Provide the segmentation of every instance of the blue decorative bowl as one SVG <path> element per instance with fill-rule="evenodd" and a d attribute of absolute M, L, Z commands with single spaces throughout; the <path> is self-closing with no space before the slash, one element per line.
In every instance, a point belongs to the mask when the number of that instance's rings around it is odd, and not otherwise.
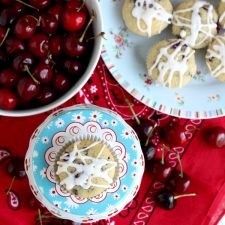
<path fill-rule="evenodd" d="M 135 196 L 139 189 L 144 169 L 144 158 L 138 138 L 133 129 L 117 114 L 110 110 L 91 105 L 78 105 L 59 110 L 48 117 L 37 129 L 32 136 L 30 141 L 29 148 L 26 155 L 25 162 L 25 166 L 28 177 L 31 190 L 37 199 L 53 214 L 58 217 L 82 223 L 87 223 L 109 218 L 120 212 Z M 58 183 L 55 176 L 54 166 L 57 154 L 62 148 L 67 143 L 75 138 L 83 137 L 90 136 L 100 139 L 110 145 L 113 152 L 116 155 L 119 162 L 119 172 L 118 177 L 112 185 L 101 194 L 90 199 L 80 198 L 65 191 Z"/>

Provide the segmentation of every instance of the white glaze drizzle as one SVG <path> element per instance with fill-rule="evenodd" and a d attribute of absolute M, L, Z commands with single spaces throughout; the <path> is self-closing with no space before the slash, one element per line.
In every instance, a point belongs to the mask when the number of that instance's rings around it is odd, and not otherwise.
<path fill-rule="evenodd" d="M 181 37 L 185 39 L 186 43 L 190 45 L 191 47 L 196 46 L 198 46 L 205 42 L 209 37 L 213 37 L 212 30 L 218 27 L 217 26 L 216 22 L 214 22 L 213 17 L 213 11 L 214 9 L 212 5 L 204 1 L 197 1 L 192 7 L 185 9 L 175 11 L 173 15 L 173 24 L 179 27 L 184 27 L 190 29 L 190 31 L 191 35 L 189 36 L 184 35 L 184 31 L 182 34 L 181 32 Z M 201 8 L 204 8 L 202 7 L 206 7 L 208 8 L 207 13 L 207 23 L 205 24 L 202 23 L 202 19 L 199 13 Z M 192 15 L 190 19 L 184 17 L 184 16 L 181 15 L 185 13 L 189 13 L 192 12 Z M 200 33 L 206 34 L 205 35 L 205 37 L 201 40 L 197 40 Z"/>
<path fill-rule="evenodd" d="M 182 87 L 184 76 L 185 73 L 189 71 L 188 65 L 188 61 L 190 57 L 196 52 L 189 47 L 188 47 L 186 43 L 182 40 L 177 40 L 165 47 L 161 48 L 153 66 L 149 69 L 149 74 L 152 74 L 154 69 L 158 69 L 159 73 L 159 77 L 158 77 L 157 81 L 162 84 L 169 87 L 172 87 L 172 80 L 175 73 L 179 73 L 179 87 Z M 172 53 L 169 53 L 169 49 L 173 48 L 173 46 L 177 46 L 176 47 Z M 161 61 L 164 56 L 167 60 L 165 61 Z M 166 80 L 166 76 L 168 76 L 167 78 Z"/>
<path fill-rule="evenodd" d="M 132 11 L 132 16 L 134 16 L 137 20 L 137 26 L 140 31 L 148 34 L 149 38 L 152 34 L 153 18 L 163 22 L 170 24 L 172 19 L 172 14 L 168 13 L 156 0 L 135 0 L 134 5 L 134 7 Z M 145 22 L 146 28 L 143 28 L 141 25 L 141 21 Z M 162 23 L 160 28 L 159 26 L 159 34 L 162 30 Z"/>
<path fill-rule="evenodd" d="M 219 44 L 214 44 L 212 45 L 212 49 L 208 48 L 206 56 L 206 59 L 216 58 L 217 59 L 221 62 L 215 69 L 210 72 L 215 76 L 213 77 L 218 77 L 222 74 L 225 74 L 225 36 L 218 36 L 214 38 L 218 43 Z M 207 64 L 209 65 L 209 68 L 211 68 L 208 61 L 207 60 Z"/>
<path fill-rule="evenodd" d="M 223 25 L 222 27 L 224 30 L 225 28 L 225 23 L 223 24 L 223 20 L 225 19 L 225 10 L 220 16 L 219 21 L 220 25 Z M 224 4 L 225 2 L 225 0 L 221 0 L 221 3 L 219 4 Z"/>
<path fill-rule="evenodd" d="M 75 185 L 80 186 L 85 189 L 89 189 L 90 187 L 94 187 L 107 188 L 109 185 L 102 185 L 92 182 L 92 179 L 95 177 L 104 179 L 110 185 L 113 181 L 112 178 L 108 174 L 108 172 L 113 169 L 117 166 L 117 162 L 111 161 L 104 159 L 100 159 L 106 145 L 103 145 L 97 157 L 95 158 L 90 156 L 82 155 L 82 152 L 89 150 L 96 145 L 102 143 L 97 141 L 87 147 L 82 149 L 78 149 L 79 142 L 75 143 L 72 151 L 68 153 L 66 151 L 59 159 L 62 160 L 57 162 L 58 167 L 56 173 L 58 175 L 63 172 L 66 172 L 68 176 L 59 183 L 62 185 L 66 185 L 67 190 L 72 190 Z M 69 167 L 75 168 L 77 170 L 73 173 L 67 172 Z M 77 163 L 73 160 L 78 159 L 83 163 Z M 102 168 L 107 165 L 111 165 L 109 168 L 105 169 Z"/>

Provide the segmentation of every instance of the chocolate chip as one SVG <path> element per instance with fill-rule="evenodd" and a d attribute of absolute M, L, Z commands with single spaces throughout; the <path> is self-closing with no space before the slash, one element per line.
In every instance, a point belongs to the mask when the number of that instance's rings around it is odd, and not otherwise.
<path fill-rule="evenodd" d="M 180 41 L 176 43 L 171 46 L 172 49 L 176 49 L 181 43 L 181 41 Z"/>

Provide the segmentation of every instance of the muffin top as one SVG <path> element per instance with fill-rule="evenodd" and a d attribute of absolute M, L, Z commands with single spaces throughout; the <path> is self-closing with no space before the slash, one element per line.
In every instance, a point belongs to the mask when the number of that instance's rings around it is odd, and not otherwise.
<path fill-rule="evenodd" d="M 100 194 L 112 184 L 114 180 L 116 174 L 116 170 L 117 164 L 116 160 L 108 146 L 100 141 L 84 140 L 68 144 L 59 154 L 58 159 L 56 163 L 56 174 L 58 177 L 59 183 L 63 186 L 65 190 L 82 198 L 90 198 Z"/>
<path fill-rule="evenodd" d="M 181 3 L 176 9 L 173 14 L 173 18 L 172 25 L 173 23 L 172 31 L 173 29 L 173 34 L 179 36 L 185 40 L 187 44 L 194 48 L 198 49 L 206 47 L 210 43 L 212 39 L 217 33 L 217 24 L 218 16 L 214 8 L 210 3 L 203 1 L 195 1 L 191 0 L 191 1 Z"/>
<path fill-rule="evenodd" d="M 133 32 L 139 35 L 151 37 L 151 36 L 156 35 L 160 33 L 171 23 L 172 19 L 172 10 L 173 8 L 171 2 L 168 0 L 125 0 L 124 3 L 122 12 L 123 16 L 123 18 L 127 27 Z"/>
<path fill-rule="evenodd" d="M 206 54 L 206 62 L 211 72 L 212 76 L 223 82 L 225 82 L 225 35 L 219 35 L 217 36 L 216 36 L 211 44 L 210 44 Z"/>
<path fill-rule="evenodd" d="M 196 52 L 188 46 L 183 40 L 179 39 L 167 39 L 169 40 L 164 40 L 156 44 L 150 51 L 147 58 L 147 66 L 149 74 L 153 79 L 167 87 L 174 88 L 179 88 L 183 86 L 190 81 L 191 77 L 196 74 L 196 66 L 194 54 Z"/>

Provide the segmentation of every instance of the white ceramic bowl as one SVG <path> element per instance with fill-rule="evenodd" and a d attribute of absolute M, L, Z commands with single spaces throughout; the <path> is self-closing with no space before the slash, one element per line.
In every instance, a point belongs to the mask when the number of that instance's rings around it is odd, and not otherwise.
<path fill-rule="evenodd" d="M 53 102 L 47 105 L 35 108 L 23 110 L 16 110 L 8 111 L 0 109 L 0 115 L 6 116 L 17 117 L 29 116 L 39 114 L 45 112 L 54 108 L 62 104 L 74 96 L 85 84 L 88 80 L 92 74 L 97 64 L 100 57 L 102 46 L 103 38 L 99 37 L 100 38 L 96 38 L 92 55 L 90 59 L 90 61 L 86 70 L 79 80 L 75 83 L 73 87 L 70 88 L 70 90 L 60 97 Z M 97 35 L 101 32 L 103 31 L 103 21 L 99 3 L 98 0 L 86 0 L 86 5 L 90 13 L 93 9 L 96 14 L 96 18 L 94 21 L 94 34 Z"/>

